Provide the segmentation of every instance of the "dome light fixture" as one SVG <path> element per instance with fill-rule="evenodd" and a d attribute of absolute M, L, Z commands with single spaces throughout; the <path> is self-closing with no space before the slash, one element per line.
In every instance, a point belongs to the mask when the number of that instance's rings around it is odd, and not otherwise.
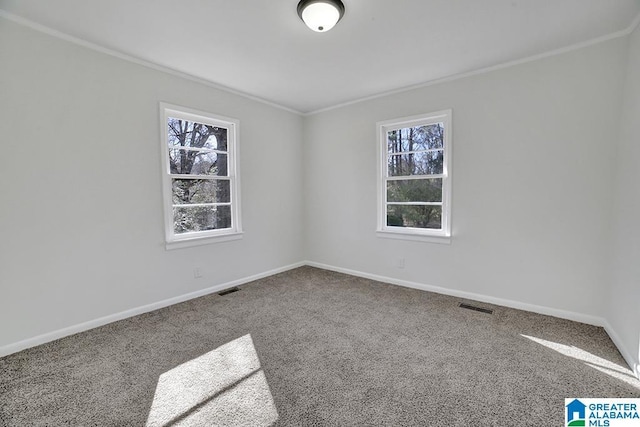
<path fill-rule="evenodd" d="M 301 0 L 298 4 L 297 9 L 298 15 L 311 30 L 318 32 L 324 32 L 328 31 L 336 25 L 339 20 L 344 16 L 345 8 L 341 0 Z"/>

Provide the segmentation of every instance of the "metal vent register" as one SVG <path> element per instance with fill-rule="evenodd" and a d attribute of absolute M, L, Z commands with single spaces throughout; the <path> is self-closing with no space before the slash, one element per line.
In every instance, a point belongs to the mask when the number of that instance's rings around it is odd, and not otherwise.
<path fill-rule="evenodd" d="M 493 310 L 480 307 L 464 303 L 459 303 L 459 307 L 462 308 L 480 312 L 488 314 L 493 314 Z"/>
<path fill-rule="evenodd" d="M 236 287 L 234 287 L 222 291 L 218 293 L 219 296 L 223 296 L 228 294 L 240 291 L 240 288 Z"/>

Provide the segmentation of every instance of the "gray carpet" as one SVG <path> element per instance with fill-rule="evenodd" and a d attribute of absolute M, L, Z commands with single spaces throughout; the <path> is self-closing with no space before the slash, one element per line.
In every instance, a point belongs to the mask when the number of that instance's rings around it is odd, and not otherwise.
<path fill-rule="evenodd" d="M 493 315 L 458 308 L 459 299 L 395 286 L 308 267 L 304 267 L 241 286 L 241 291 L 222 296 L 212 295 L 104 326 L 0 359 L 0 425 L 201 426 L 232 425 L 259 426 L 335 426 L 360 425 L 413 426 L 470 426 L 563 425 L 564 397 L 640 397 L 640 386 L 602 328 L 501 307 L 478 304 L 495 310 Z"/>

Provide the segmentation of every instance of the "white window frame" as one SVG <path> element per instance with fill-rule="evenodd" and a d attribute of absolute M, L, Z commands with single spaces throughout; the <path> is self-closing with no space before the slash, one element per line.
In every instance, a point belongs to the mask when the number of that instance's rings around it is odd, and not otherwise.
<path fill-rule="evenodd" d="M 193 109 L 161 102 L 160 107 L 160 116 L 162 175 L 162 181 L 164 208 L 166 249 L 173 249 L 239 239 L 242 238 L 242 233 L 240 209 L 240 184 L 238 154 L 239 150 L 238 138 L 239 132 L 239 120 Z M 175 234 L 174 229 L 172 178 L 180 178 L 180 175 L 171 175 L 169 157 L 167 124 L 170 117 L 207 124 L 228 129 L 227 144 L 227 156 L 228 178 L 230 186 L 231 228 Z"/>
<path fill-rule="evenodd" d="M 452 109 L 402 118 L 383 121 L 377 123 L 378 139 L 378 208 L 377 229 L 376 233 L 378 237 L 431 242 L 449 244 L 451 240 L 451 170 L 452 136 Z M 387 184 L 388 180 L 406 179 L 407 176 L 388 177 L 388 156 L 387 135 L 389 131 L 419 126 L 429 125 L 442 122 L 444 126 L 444 146 L 443 173 L 436 175 L 427 175 L 431 178 L 442 178 L 443 182 L 442 205 L 442 218 L 441 229 L 433 229 L 391 226 L 387 226 Z"/>

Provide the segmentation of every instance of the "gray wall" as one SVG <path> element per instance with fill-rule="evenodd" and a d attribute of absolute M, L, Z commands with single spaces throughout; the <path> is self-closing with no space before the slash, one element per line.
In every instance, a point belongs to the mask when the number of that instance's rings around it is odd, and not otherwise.
<path fill-rule="evenodd" d="M 640 28 L 636 28 L 629 41 L 629 52 L 624 93 L 616 178 L 615 192 L 616 196 L 613 213 L 613 221 L 614 239 L 611 276 L 607 283 L 611 283 L 611 288 L 607 290 L 610 300 L 608 319 L 614 331 L 618 334 L 619 346 L 635 367 L 636 375 L 640 376 L 640 224 Z"/>
<path fill-rule="evenodd" d="M 301 116 L 219 90 L 90 50 L 0 19 L 0 133 L 2 139 L 0 161 L 1 202 L 0 219 L 0 347 L 8 344 L 112 314 L 292 264 L 302 260 L 301 219 L 301 151 L 302 123 Z M 244 236 L 243 240 L 165 251 L 160 159 L 159 100 L 240 119 L 240 158 Z M 195 280 L 193 268 L 200 267 L 204 278 Z"/>
<path fill-rule="evenodd" d="M 114 314 L 307 260 L 328 266 L 502 300 L 592 322 L 609 322 L 614 338 L 629 361 L 638 360 L 640 327 L 639 288 L 640 196 L 639 192 L 640 36 L 637 29 L 631 38 L 622 38 L 524 64 L 366 101 L 304 117 L 205 85 L 87 49 L 0 19 L 0 132 L 2 136 L 0 236 L 0 347 Z M 237 241 L 168 251 L 164 249 L 159 142 L 159 100 L 239 119 L 244 239 Z M 376 121 L 453 108 L 453 237 L 450 245 L 376 238 Z M 192 278 L 195 266 L 205 274 L 201 280 Z M 396 258 L 405 258 L 405 269 L 395 268 Z"/>
<path fill-rule="evenodd" d="M 543 307 L 577 319 L 596 322 L 606 314 L 603 302 L 607 292 L 612 193 L 615 151 L 626 46 L 626 39 L 618 39 L 556 56 L 458 80 L 391 95 L 312 115 L 305 119 L 305 195 L 308 259 L 335 267 Z M 452 243 L 448 245 L 376 238 L 376 121 L 453 108 Z M 397 257 L 406 258 L 404 270 L 394 267 Z"/>

